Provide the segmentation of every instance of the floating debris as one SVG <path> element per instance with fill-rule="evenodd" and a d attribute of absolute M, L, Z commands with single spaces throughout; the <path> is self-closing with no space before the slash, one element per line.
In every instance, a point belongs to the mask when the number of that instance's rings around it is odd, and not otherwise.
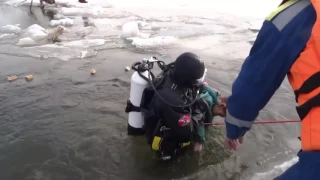
<path fill-rule="evenodd" d="M 27 75 L 26 77 L 25 75 L 25 80 L 28 82 L 33 80 L 33 76 L 31 75 Z"/>
<path fill-rule="evenodd" d="M 61 41 L 58 36 L 53 36 L 52 39 L 53 44 L 54 43 L 58 43 L 61 42 Z"/>
<path fill-rule="evenodd" d="M 95 75 L 96 74 L 96 70 L 94 69 L 91 70 L 91 75 Z"/>
<path fill-rule="evenodd" d="M 10 76 L 9 78 L 8 76 L 8 81 L 11 82 L 17 79 L 17 76 Z"/>
<path fill-rule="evenodd" d="M 126 65 L 125 71 L 127 72 L 131 70 L 131 68 L 127 66 Z"/>

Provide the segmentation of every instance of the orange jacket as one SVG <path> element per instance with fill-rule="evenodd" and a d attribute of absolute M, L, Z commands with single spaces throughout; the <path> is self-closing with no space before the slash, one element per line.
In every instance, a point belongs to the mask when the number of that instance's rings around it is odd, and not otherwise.
<path fill-rule="evenodd" d="M 301 130 L 302 151 L 316 150 L 320 150 L 320 19 L 320 0 L 310 0 L 315 9 L 317 13 L 317 20 L 314 25 L 311 34 L 310 38 L 306 45 L 305 49 L 301 53 L 299 57 L 292 66 L 288 74 L 288 78 L 291 85 L 296 95 L 296 99 L 298 103 L 297 111 L 302 121 Z"/>

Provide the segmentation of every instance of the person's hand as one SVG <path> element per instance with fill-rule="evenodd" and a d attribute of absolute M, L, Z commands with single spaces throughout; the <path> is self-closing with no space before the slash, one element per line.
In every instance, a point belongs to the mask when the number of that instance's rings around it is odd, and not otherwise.
<path fill-rule="evenodd" d="M 221 117 L 226 117 L 226 109 L 225 105 L 221 104 L 213 106 L 212 110 L 212 114 L 215 115 L 217 115 Z"/>
<path fill-rule="evenodd" d="M 227 148 L 229 150 L 235 150 L 235 151 L 239 149 L 240 144 L 244 143 L 243 142 L 243 137 L 244 136 L 237 138 L 239 139 L 232 140 L 234 139 L 229 139 L 227 136 L 225 139 L 225 148 Z"/>
<path fill-rule="evenodd" d="M 219 97 L 218 99 L 218 103 L 226 107 L 227 107 L 227 105 L 228 97 Z"/>

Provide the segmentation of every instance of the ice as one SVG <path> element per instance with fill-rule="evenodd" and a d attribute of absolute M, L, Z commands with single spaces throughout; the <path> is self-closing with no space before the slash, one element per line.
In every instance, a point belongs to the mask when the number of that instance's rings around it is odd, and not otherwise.
<path fill-rule="evenodd" d="M 18 43 L 16 44 L 19 46 L 26 46 L 35 45 L 38 43 L 29 37 L 25 37 L 27 38 L 23 38 L 19 39 Z"/>
<path fill-rule="evenodd" d="M 123 38 L 127 38 L 136 37 L 139 35 L 139 27 L 137 22 L 131 21 L 133 22 L 128 22 L 123 25 L 122 28 L 122 33 L 121 37 Z"/>
<path fill-rule="evenodd" d="M 295 164 L 299 159 L 298 157 L 295 157 L 291 159 L 287 161 L 286 161 L 281 164 L 274 166 L 274 168 L 269 171 L 262 173 L 258 173 L 254 175 L 251 179 L 252 180 L 265 180 L 272 179 L 271 176 L 273 176 L 278 175 L 282 173 L 286 170 L 291 166 Z"/>
<path fill-rule="evenodd" d="M 34 25 L 29 26 L 20 37 L 21 38 L 25 38 L 29 37 L 31 39 L 36 42 L 44 39 L 48 37 L 48 34 L 47 34 L 45 29 L 37 24 L 32 24 Z M 26 40 L 22 40 L 23 42 Z"/>
<path fill-rule="evenodd" d="M 34 24 L 30 26 L 25 30 L 23 32 L 20 36 L 19 42 L 15 45 L 21 46 L 25 46 L 36 45 L 39 43 L 44 43 L 48 40 L 54 38 L 52 37 L 58 36 L 64 33 L 65 32 L 67 32 L 67 30 L 64 26 L 58 25 L 57 27 L 50 29 L 45 29 L 40 26 L 36 24 Z"/>
<path fill-rule="evenodd" d="M 154 22 L 153 21 L 151 25 L 150 25 L 152 30 L 160 29 L 160 28 L 159 24 L 158 24 Z"/>
<path fill-rule="evenodd" d="M 44 31 L 36 29 L 27 29 L 21 36 L 22 38 L 29 37 L 34 40 L 37 41 L 38 41 L 45 38 L 46 36 L 47 38 L 47 32 L 46 34 L 44 29 Z"/>
<path fill-rule="evenodd" d="M 66 17 L 62 14 L 56 13 L 58 14 L 55 14 L 53 19 L 56 20 L 64 19 Z"/>
<path fill-rule="evenodd" d="M 139 32 L 138 37 L 141 38 L 145 39 L 150 38 L 151 34 L 145 33 L 140 33 Z"/>
<path fill-rule="evenodd" d="M 138 21 L 137 24 L 138 22 L 139 29 L 144 30 L 153 30 L 160 29 L 160 27 L 157 23 L 153 22 L 150 24 L 146 22 L 142 21 Z"/>
<path fill-rule="evenodd" d="M 61 45 L 65 47 L 75 47 L 86 48 L 90 47 L 99 46 L 105 44 L 106 40 L 102 39 L 83 39 L 85 40 L 81 40 L 66 42 L 62 42 Z"/>
<path fill-rule="evenodd" d="M 37 24 L 34 24 L 30 26 L 25 30 L 34 30 L 32 29 L 43 31 L 44 33 L 45 29 L 44 28 Z"/>
<path fill-rule="evenodd" d="M 47 34 L 41 31 L 39 31 L 34 33 L 29 37 L 32 39 L 37 42 L 43 40 L 47 38 L 49 36 Z"/>
<path fill-rule="evenodd" d="M 81 8 L 63 8 L 65 7 L 61 8 L 61 13 L 65 16 L 87 16 L 89 15 L 89 11 L 87 9 Z"/>
<path fill-rule="evenodd" d="M 254 0 L 227 0 L 215 0 L 212 4 L 208 5 L 208 0 L 177 0 L 173 1 L 153 0 L 137 0 L 133 1 L 123 0 L 88 0 L 88 3 L 79 3 L 78 0 L 56 0 L 56 5 L 62 4 L 67 8 L 63 8 L 65 13 L 68 14 L 72 11 L 74 15 L 88 14 L 99 15 L 97 14 L 108 13 L 104 10 L 111 7 L 124 8 L 142 8 L 140 9 L 149 8 L 154 8 L 154 10 L 167 10 L 166 12 L 162 12 L 162 14 L 168 13 L 168 10 L 192 10 L 193 13 L 197 13 L 205 11 L 210 12 L 221 12 L 228 13 L 236 15 L 253 16 L 258 17 L 266 17 L 271 10 L 279 5 L 279 0 L 260 1 Z M 20 2 L 23 0 L 8 0 L 5 4 L 18 6 L 20 5 L 29 6 L 32 0 L 27 0 L 24 2 Z M 34 6 L 39 6 L 40 4 L 38 0 L 34 0 L 33 3 Z"/>
<path fill-rule="evenodd" d="M 16 45 L 26 46 L 27 45 L 37 45 L 45 43 L 52 43 L 48 41 L 54 37 L 58 37 L 62 42 L 55 44 L 54 48 L 47 46 L 45 47 L 35 46 L 29 49 L 30 53 L 38 53 L 48 57 L 60 57 L 59 54 L 65 59 L 69 58 L 70 53 L 74 53 L 80 58 L 87 53 L 84 48 L 96 46 L 105 45 L 107 39 L 114 42 L 124 42 L 116 40 L 119 37 L 130 40 L 133 46 L 140 48 L 153 48 L 170 46 L 176 43 L 176 38 L 197 34 L 199 28 L 195 27 L 181 27 L 178 25 L 193 17 L 206 18 L 210 20 L 200 20 L 203 21 L 215 20 L 215 22 L 232 26 L 247 26 L 242 29 L 248 29 L 248 23 L 239 18 L 235 20 L 233 17 L 218 14 L 215 12 L 227 12 L 233 15 L 248 15 L 255 18 L 268 15 L 264 12 L 270 13 L 274 4 L 275 0 L 259 2 L 255 0 L 243 0 L 239 1 L 233 0 L 217 0 L 209 6 L 207 0 L 177 0 L 173 1 L 153 0 L 137 0 L 133 1 L 123 0 L 88 0 L 88 3 L 79 3 L 78 0 L 56 0 L 56 5 L 51 5 L 45 4 L 45 9 L 54 11 L 58 13 L 54 17 L 49 23 L 50 27 L 57 27 L 55 28 L 45 29 L 38 25 L 34 25 L 22 31 L 19 26 L 12 25 L 8 27 L 0 28 L 0 32 L 8 34 L 22 34 L 19 41 Z M 6 0 L 5 3 L 16 6 L 29 6 L 32 0 Z M 209 32 L 208 28 L 206 23 L 202 23 L 205 33 Z M 33 5 L 38 6 L 40 0 L 34 0 Z M 6 35 L 1 35 L 2 39 L 11 37 Z M 212 33 L 218 30 L 212 27 Z M 44 48 L 47 53 L 41 53 Z M 68 26 L 68 31 L 63 26 Z M 65 31 L 69 33 L 62 35 Z M 56 54 L 51 56 L 52 53 Z"/>
<path fill-rule="evenodd" d="M 51 20 L 50 22 L 50 26 L 54 27 L 59 25 L 66 26 L 72 26 L 73 24 L 73 20 L 68 18 L 64 18 L 66 19 L 55 20 Z"/>
<path fill-rule="evenodd" d="M 90 6 L 92 7 L 84 8 L 75 7 L 73 8 L 69 8 L 65 7 L 61 8 L 61 13 L 66 16 L 87 16 L 91 15 L 96 16 L 106 14 L 107 12 L 103 7 L 97 6 Z"/>
<path fill-rule="evenodd" d="M 14 34 L 3 34 L 1 35 L 0 36 L 0 40 L 5 40 L 12 39 L 18 36 Z"/>
<path fill-rule="evenodd" d="M 15 25 L 6 25 L 1 27 L 0 28 L 0 32 L 3 33 L 18 33 L 22 30 L 21 29 L 19 26 Z"/>
<path fill-rule="evenodd" d="M 46 32 L 47 33 L 49 38 L 51 38 L 51 37 L 60 35 L 66 32 L 68 32 L 68 29 L 63 26 L 59 25 L 56 27 L 51 29 L 47 29 Z"/>
<path fill-rule="evenodd" d="M 130 38 L 127 39 L 132 40 L 132 45 L 136 46 L 138 48 L 145 49 L 161 47 L 166 47 L 174 44 L 176 40 L 176 38 L 172 36 L 156 36 L 158 37 L 146 38 L 148 39 L 138 37 Z"/>

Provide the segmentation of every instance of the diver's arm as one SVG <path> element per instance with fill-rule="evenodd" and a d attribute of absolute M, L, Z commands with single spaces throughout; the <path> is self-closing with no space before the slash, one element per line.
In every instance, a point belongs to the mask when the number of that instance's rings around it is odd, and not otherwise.
<path fill-rule="evenodd" d="M 303 27 L 307 21 L 305 19 L 301 26 L 296 24 L 300 22 L 295 22 L 290 25 L 293 27 L 286 27 L 285 32 L 281 31 L 271 22 L 265 21 L 249 54 L 243 64 L 239 74 L 232 86 L 232 92 L 227 101 L 227 115 L 225 121 L 226 125 L 227 137 L 230 139 L 236 139 L 242 136 L 250 129 L 253 122 L 258 115 L 260 110 L 264 108 L 267 103 L 281 84 L 287 73 L 292 65 L 298 57 L 310 36 L 307 31 L 302 37 L 299 33 L 304 30 Z"/>

